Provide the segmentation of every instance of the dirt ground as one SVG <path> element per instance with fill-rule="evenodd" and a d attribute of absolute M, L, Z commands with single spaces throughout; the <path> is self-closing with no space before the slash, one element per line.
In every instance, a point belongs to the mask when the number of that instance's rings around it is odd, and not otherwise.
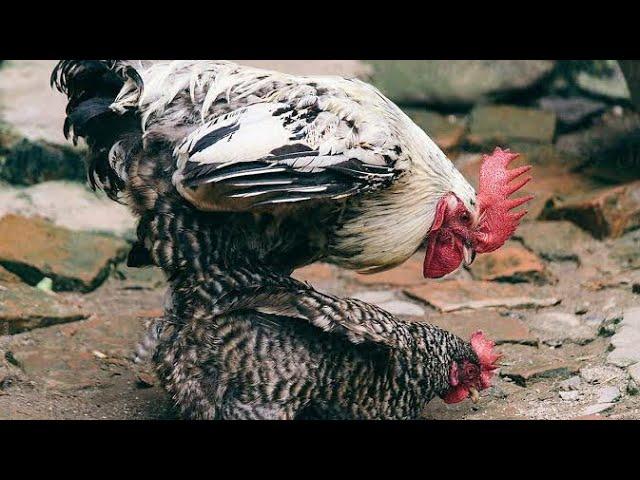
<path fill-rule="evenodd" d="M 494 385 L 481 393 L 481 402 L 446 405 L 437 398 L 424 409 L 424 419 L 640 419 L 640 187 L 637 157 L 620 158 L 616 169 L 596 164 L 577 170 L 583 145 L 630 120 L 639 121 L 637 114 L 612 102 L 600 106 L 601 92 L 594 99 L 579 98 L 573 103 L 556 105 L 557 113 L 531 101 L 537 107 L 479 105 L 467 114 L 451 115 L 408 106 L 407 113 L 435 139 L 471 183 L 478 177 L 480 151 L 487 151 L 498 140 L 523 153 L 524 160 L 533 164 L 534 181 L 526 188 L 537 195 L 515 237 L 493 254 L 479 255 L 472 267 L 438 281 L 422 279 L 422 251 L 405 263 L 387 272 L 364 276 L 326 264 L 315 264 L 294 273 L 324 292 L 361 298 L 410 321 L 434 323 L 465 338 L 480 329 L 497 342 L 502 357 Z M 0 231 L 11 222 L 12 242 L 0 243 L 0 261 L 29 264 L 21 279 L 0 267 L 0 419 L 177 419 L 172 403 L 146 366 L 133 363 L 134 351 L 148 320 L 161 315 L 165 284 L 160 271 L 130 269 L 123 266 L 122 246 L 129 239 L 133 219 L 121 207 L 96 197 L 79 184 L 47 181 L 28 187 L 0 183 Z M 13 125 L 27 139 L 61 143 L 64 102 L 51 94 L 47 78 L 53 63 L 32 61 L 1 70 L 0 89 L 12 93 L 1 98 L 3 120 Z M 306 73 L 350 73 L 367 79 L 373 70 L 360 62 L 283 62 L 270 65 L 256 60 L 255 65 Z M 80 248 L 71 232 L 83 232 L 84 255 L 70 255 L 68 260 L 34 254 L 38 234 L 57 239 L 58 249 Z M 55 292 L 33 288 L 33 270 L 52 279 Z M 42 215 L 56 228 L 33 223 L 32 216 Z M 81 286 L 81 291 L 59 291 L 63 285 Z M 96 228 L 96 216 L 105 219 L 101 228 Z M 95 236 L 96 229 L 112 237 Z M 85 247 L 105 243 L 105 248 Z"/>

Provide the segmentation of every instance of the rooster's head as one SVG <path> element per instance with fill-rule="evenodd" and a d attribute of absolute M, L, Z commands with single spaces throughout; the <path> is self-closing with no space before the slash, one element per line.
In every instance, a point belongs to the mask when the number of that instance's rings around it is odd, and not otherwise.
<path fill-rule="evenodd" d="M 519 155 L 496 147 L 492 155 L 484 155 L 480 173 L 476 210 L 471 212 L 455 193 L 451 192 L 442 197 L 437 205 L 435 217 L 427 238 L 423 273 L 426 278 L 439 278 L 457 269 L 463 261 L 467 265 L 471 264 L 477 253 L 488 253 L 502 246 L 515 230 L 526 211 L 513 212 L 512 210 L 534 198 L 529 196 L 512 199 L 508 198 L 530 181 L 531 177 L 520 178 L 517 182 L 510 183 L 531 169 L 530 165 L 508 170 L 507 166 Z"/>
<path fill-rule="evenodd" d="M 483 390 L 491 386 L 491 378 L 498 367 L 495 363 L 499 360 L 500 355 L 494 352 L 494 342 L 485 337 L 482 331 L 477 331 L 471 337 L 470 344 L 474 354 L 467 357 L 454 360 L 450 368 L 449 375 L 449 382 L 450 388 L 442 397 L 445 403 L 457 403 L 465 399 L 470 397 L 475 404 L 479 397 L 479 391 Z"/>

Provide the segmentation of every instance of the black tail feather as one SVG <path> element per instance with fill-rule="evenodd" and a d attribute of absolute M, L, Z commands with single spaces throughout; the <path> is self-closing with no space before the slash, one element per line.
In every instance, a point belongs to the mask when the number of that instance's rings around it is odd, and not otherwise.
<path fill-rule="evenodd" d="M 125 138 L 129 141 L 141 137 L 140 115 L 136 109 L 130 109 L 121 114 L 110 108 L 127 80 L 132 80 L 141 92 L 144 84 L 138 72 L 127 62 L 115 60 L 63 60 L 56 65 L 51 76 L 51 86 L 68 96 L 67 115 L 64 126 L 64 134 L 76 144 L 78 137 L 84 138 L 91 152 L 88 159 L 87 176 L 92 188 L 102 188 L 112 199 L 117 199 L 119 193 L 124 187 L 124 182 L 111 167 L 108 156 L 110 150 L 114 143 Z"/>

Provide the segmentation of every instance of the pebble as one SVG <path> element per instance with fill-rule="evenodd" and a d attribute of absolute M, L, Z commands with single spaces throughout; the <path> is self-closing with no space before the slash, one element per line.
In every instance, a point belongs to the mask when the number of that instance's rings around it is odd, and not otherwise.
<path fill-rule="evenodd" d="M 562 391 L 558 394 L 562 400 L 569 401 L 577 401 L 580 395 L 580 392 L 573 390 L 575 391 Z"/>
<path fill-rule="evenodd" d="M 636 384 L 640 385 L 640 363 L 637 363 L 627 368 L 627 370 L 632 379 L 636 382 Z"/>
<path fill-rule="evenodd" d="M 613 403 L 619 400 L 621 396 L 620 390 L 616 387 L 612 386 L 610 387 L 606 387 L 599 390 L 598 403 L 604 404 L 607 403 Z"/>
<path fill-rule="evenodd" d="M 574 312 L 575 312 L 576 315 L 582 315 L 586 314 L 589 310 L 589 305 L 587 302 L 586 304 L 582 304 L 577 306 Z"/>
<path fill-rule="evenodd" d="M 613 366 L 596 366 L 592 367 L 585 367 L 580 370 L 580 375 L 583 380 L 590 384 L 598 384 L 613 379 L 618 378 L 623 376 L 623 371 Z"/>
<path fill-rule="evenodd" d="M 399 301 L 397 300 L 378 304 L 381 308 L 394 315 L 417 316 L 421 316 L 425 315 L 425 310 L 419 306 L 413 303 L 405 301 Z"/>
<path fill-rule="evenodd" d="M 615 405 L 612 403 L 597 403 L 599 404 L 595 404 L 588 407 L 583 410 L 582 415 L 592 415 L 594 414 L 603 412 L 613 407 Z"/>
<path fill-rule="evenodd" d="M 560 390 L 567 391 L 578 390 L 582 382 L 580 376 L 576 375 L 563 381 L 559 383 L 559 388 Z"/>
<path fill-rule="evenodd" d="M 617 331 L 611 338 L 611 344 L 615 349 L 609 354 L 607 359 L 608 363 L 622 367 L 626 367 L 640 362 L 640 308 L 633 308 L 624 312 L 624 316 Z"/>

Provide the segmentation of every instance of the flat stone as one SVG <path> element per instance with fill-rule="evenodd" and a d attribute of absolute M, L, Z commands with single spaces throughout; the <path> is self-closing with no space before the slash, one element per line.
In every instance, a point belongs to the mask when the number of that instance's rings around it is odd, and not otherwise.
<path fill-rule="evenodd" d="M 19 283 L 22 281 L 19 277 L 5 269 L 4 267 L 0 266 L 0 290 L 3 288 L 1 284 L 12 283 Z"/>
<path fill-rule="evenodd" d="M 637 134 L 640 114 L 629 110 L 624 110 L 620 115 L 614 111 L 607 112 L 597 119 L 590 127 L 581 129 L 568 134 L 558 135 L 556 147 L 561 151 L 577 155 L 581 160 L 575 169 L 584 176 L 598 179 L 609 184 L 619 184 L 636 180 L 640 177 L 640 164 L 637 160 L 637 154 L 640 143 L 640 138 Z"/>
<path fill-rule="evenodd" d="M 607 357 L 608 363 L 622 367 L 626 367 L 640 362 L 640 308 L 633 308 L 625 311 L 624 316 L 616 332 L 611 338 L 611 346 L 615 348 Z"/>
<path fill-rule="evenodd" d="M 576 391 L 563 391 L 559 392 L 559 395 L 562 400 L 569 401 L 576 401 L 578 400 L 580 396 L 580 392 Z"/>
<path fill-rule="evenodd" d="M 413 303 L 405 301 L 396 300 L 378 304 L 379 307 L 394 315 L 415 316 L 422 316 L 425 314 L 425 310 L 421 307 Z"/>
<path fill-rule="evenodd" d="M 543 60 L 437 60 L 417 61 L 395 60 L 366 61 L 373 66 L 372 82 L 386 95 L 393 100 L 402 104 L 424 104 L 438 106 L 470 106 L 480 101 L 494 99 L 504 92 L 511 94 L 531 88 L 546 78 L 554 68 L 556 62 Z"/>
<path fill-rule="evenodd" d="M 640 362 L 630 366 L 629 366 L 627 370 L 629 374 L 633 380 L 638 385 L 640 385 Z"/>
<path fill-rule="evenodd" d="M 46 293 L 40 290 L 21 283 L 4 283 L 0 289 L 0 335 L 9 335 L 36 328 L 44 327 L 60 323 L 72 322 L 86 318 L 87 314 L 79 307 L 56 295 Z"/>
<path fill-rule="evenodd" d="M 538 105 L 542 110 L 554 113 L 558 119 L 559 127 L 566 130 L 578 127 L 584 124 L 594 117 L 604 112 L 608 104 L 603 102 L 584 97 L 576 96 L 567 97 L 553 96 L 549 96 L 538 99 Z"/>
<path fill-rule="evenodd" d="M 30 219 L 14 215 L 7 215 L 0 219 L 0 264 L 30 284 L 35 286 L 44 276 L 52 278 L 54 291 L 72 290 L 91 291 L 101 284 L 107 276 L 112 264 L 125 258 L 128 251 L 128 244 L 123 240 L 105 235 L 83 232 L 75 232 L 55 226 L 49 222 L 34 218 Z"/>
<path fill-rule="evenodd" d="M 586 367 L 580 369 L 580 377 L 586 382 L 593 385 L 602 384 L 622 377 L 625 375 L 623 371 L 615 366 L 605 365 L 600 365 L 596 366 Z"/>
<path fill-rule="evenodd" d="M 637 61 L 631 60 L 617 60 L 626 81 L 630 94 L 632 100 L 637 110 L 640 110 L 640 65 Z"/>
<path fill-rule="evenodd" d="M 0 180 L 19 185 L 32 185 L 43 181 L 65 179 L 84 182 L 86 178 L 84 161 L 82 152 L 78 151 L 67 145 L 50 144 L 44 141 L 35 141 L 22 137 L 8 126 L 0 123 L 0 154 L 2 158 L 0 165 Z"/>
<path fill-rule="evenodd" d="M 483 331 L 487 337 L 499 345 L 509 343 L 535 344 L 537 340 L 535 336 L 531 333 L 527 325 L 517 318 L 510 315 L 502 315 L 493 310 L 488 310 L 481 315 L 476 312 L 465 311 L 452 313 L 430 315 L 427 320 L 428 322 L 453 333 L 464 339 L 469 339 L 474 332 L 479 331 Z"/>
<path fill-rule="evenodd" d="M 598 397 L 597 402 L 601 404 L 604 403 L 612 403 L 616 402 L 621 398 L 621 394 L 618 388 L 614 386 L 609 386 L 611 387 L 607 387 L 601 388 L 598 392 Z"/>
<path fill-rule="evenodd" d="M 423 301 L 443 312 L 449 312 L 467 309 L 477 309 L 491 307 L 520 308 L 545 307 L 558 304 L 561 300 L 554 296 L 542 294 L 537 290 L 528 289 L 524 284 L 505 284 L 489 282 L 465 280 L 446 280 L 438 282 L 434 282 L 424 285 L 408 288 L 404 291 L 410 296 Z"/>
<path fill-rule="evenodd" d="M 616 404 L 612 403 L 599 403 L 586 407 L 582 412 L 582 416 L 588 416 L 604 412 L 612 408 Z"/>
<path fill-rule="evenodd" d="M 606 420 L 606 418 L 601 416 L 602 415 L 594 414 L 591 414 L 587 415 L 582 415 L 569 419 L 572 420 L 584 420 L 588 421 L 599 420 Z"/>
<path fill-rule="evenodd" d="M 527 323 L 534 333 L 537 334 L 541 341 L 548 344 L 555 345 L 570 342 L 580 344 L 584 344 L 593 340 L 597 335 L 597 327 L 583 323 L 578 316 L 570 313 L 556 312 L 542 312 L 534 314 L 527 322 Z"/>
<path fill-rule="evenodd" d="M 419 126 L 423 129 L 436 144 L 444 151 L 449 151 L 460 145 L 466 129 L 464 122 L 452 115 L 445 116 L 435 112 L 423 109 L 413 108 L 403 108 L 404 112 Z"/>
<path fill-rule="evenodd" d="M 25 373 L 37 382 L 60 391 L 91 388 L 110 383 L 110 377 L 115 373 L 123 373 L 132 367 L 131 359 L 135 343 L 141 337 L 144 328 L 143 323 L 134 318 L 124 317 L 103 318 L 95 316 L 81 323 L 59 325 L 52 328 L 29 332 L 14 336 L 3 347 L 6 351 L 11 351 Z"/>
<path fill-rule="evenodd" d="M 0 186 L 0 217 L 9 214 L 14 214 L 26 217 L 41 217 L 50 221 L 56 225 L 75 231 L 84 231 L 101 232 L 129 238 L 134 238 L 136 220 L 128 208 L 109 199 L 103 193 L 91 191 L 85 184 L 65 181 L 50 181 L 24 188 L 5 186 Z"/>
<path fill-rule="evenodd" d="M 610 257 L 614 260 L 624 269 L 636 269 L 640 268 L 640 230 L 636 230 L 626 234 L 619 238 L 612 241 L 607 245 Z"/>
<path fill-rule="evenodd" d="M 334 75 L 348 77 L 348 78 L 357 77 L 365 80 L 369 78 L 372 72 L 372 67 L 358 60 L 232 60 L 237 63 L 263 69 L 273 70 L 294 75 Z"/>
<path fill-rule="evenodd" d="M 567 391 L 578 390 L 582 383 L 581 377 L 577 375 L 560 382 L 558 385 L 559 390 L 563 391 Z"/>
<path fill-rule="evenodd" d="M 503 353 L 503 365 L 500 370 L 500 376 L 509 378 L 521 386 L 526 386 L 530 383 L 539 379 L 550 378 L 566 379 L 576 374 L 579 370 L 579 365 L 575 362 L 562 357 L 559 354 L 548 349 L 539 349 L 532 347 L 520 345 L 506 345 L 502 347 Z"/>
<path fill-rule="evenodd" d="M 528 248 L 545 259 L 551 261 L 557 261 L 570 260 L 579 261 L 581 255 L 589 245 L 593 244 L 593 240 L 591 236 L 572 223 L 567 221 L 537 221 L 533 222 L 527 222 L 520 225 L 515 233 L 514 238 L 520 239 L 524 244 Z"/>
<path fill-rule="evenodd" d="M 552 143 L 554 135 L 556 119 L 555 114 L 537 109 L 508 106 L 483 105 L 475 107 L 471 113 L 469 123 L 469 133 L 466 140 L 471 144 L 483 148 L 490 148 L 496 146 L 507 146 L 515 142 Z"/>
<path fill-rule="evenodd" d="M 165 275 L 160 268 L 151 266 L 140 268 L 129 267 L 124 264 L 118 264 L 113 275 L 122 282 L 121 288 L 127 290 L 151 290 L 162 287 L 166 284 L 166 279 Z"/>
<path fill-rule="evenodd" d="M 504 246 L 497 250 L 488 254 L 479 255 L 470 269 L 473 278 L 477 280 L 517 282 L 529 282 L 538 284 L 542 284 L 553 281 L 553 277 L 547 270 L 542 262 L 536 255 L 517 243 L 513 242 L 508 242 Z"/>
<path fill-rule="evenodd" d="M 423 284 L 428 282 L 423 276 L 423 260 L 419 258 L 420 254 L 412 257 L 402 264 L 387 271 L 371 274 L 360 274 L 354 273 L 353 276 L 360 284 L 369 285 L 388 285 L 400 287 Z"/>
<path fill-rule="evenodd" d="M 552 220 L 568 220 L 590 232 L 597 238 L 611 237 L 616 238 L 631 230 L 640 227 L 640 180 L 627 184 L 614 187 L 602 188 L 589 193 L 572 195 L 565 197 L 554 197 L 548 201 L 541 215 L 541 219 Z"/>
<path fill-rule="evenodd" d="M 0 70 L 0 89 L 3 93 L 2 100 L 2 118 L 25 137 L 35 141 L 44 141 L 54 144 L 68 145 L 63 133 L 63 126 L 67 101 L 64 95 L 49 87 L 49 77 L 58 60 L 13 60 L 5 63 Z"/>
<path fill-rule="evenodd" d="M 396 293 L 391 290 L 373 290 L 371 291 L 365 291 L 357 292 L 351 296 L 362 301 L 378 305 L 382 303 L 393 301 L 397 299 Z"/>
<path fill-rule="evenodd" d="M 575 77 L 575 82 L 580 89 L 590 94 L 617 100 L 630 99 L 630 94 L 623 73 L 616 60 L 606 60 L 607 67 L 611 72 L 607 74 L 601 73 L 596 74 L 588 71 L 578 71 Z"/>

